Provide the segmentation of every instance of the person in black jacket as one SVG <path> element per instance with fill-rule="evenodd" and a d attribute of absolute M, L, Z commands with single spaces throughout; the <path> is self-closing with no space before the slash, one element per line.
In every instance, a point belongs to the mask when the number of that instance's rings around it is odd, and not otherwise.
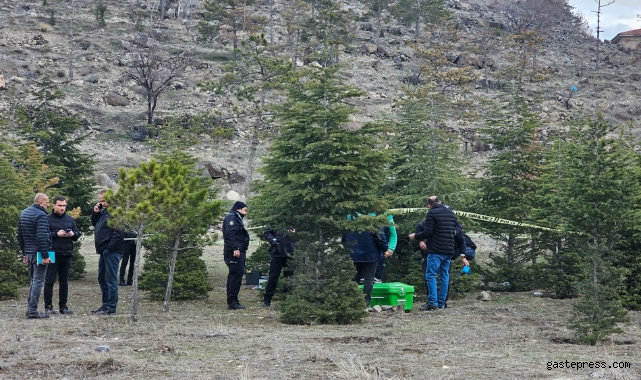
<path fill-rule="evenodd" d="M 73 218 L 66 213 L 67 202 L 65 196 L 57 195 L 53 201 L 53 210 L 47 217 L 50 235 L 52 240 L 52 251 L 55 252 L 56 261 L 48 266 L 44 288 L 45 313 L 50 314 L 57 314 L 52 302 L 53 296 L 53 287 L 57 276 L 59 283 L 59 312 L 62 314 L 74 314 L 67 308 L 68 294 L 68 282 L 72 260 L 73 248 L 73 242 L 78 240 L 81 234 Z"/>
<path fill-rule="evenodd" d="M 48 318 L 49 315 L 38 311 L 38 305 L 39 299 L 45 280 L 48 265 L 52 262 L 49 253 L 51 245 L 51 238 L 49 234 L 49 228 L 47 220 L 47 213 L 46 209 L 49 205 L 49 197 L 43 193 L 38 193 L 35 197 L 32 205 L 21 212 L 19 219 L 17 231 L 17 237 L 23 256 L 23 262 L 29 265 L 31 277 L 31 281 L 28 300 L 27 318 Z M 42 260 L 41 264 L 37 264 L 37 253 L 41 254 Z"/>
<path fill-rule="evenodd" d="M 426 240 L 427 250 L 427 269 L 425 275 L 428 287 L 428 303 L 426 310 L 444 309 L 449 287 L 449 269 L 452 257 L 455 252 L 455 244 L 458 246 L 464 265 L 469 265 L 465 256 L 465 242 L 462 234 L 456 234 L 457 217 L 452 210 L 442 205 L 437 196 L 431 196 L 428 200 L 428 212 L 425 219 L 425 230 L 419 234 L 413 233 L 409 235 L 409 239 Z M 440 287 L 437 292 L 436 277 L 438 273 Z"/>
<path fill-rule="evenodd" d="M 94 206 L 91 221 L 94 228 L 94 236 L 96 253 L 100 255 L 98 266 L 98 280 L 102 295 L 102 305 L 99 309 L 92 310 L 92 313 L 103 315 L 115 314 L 118 301 L 118 271 L 120 261 L 124 252 L 124 231 L 112 228 L 107 224 L 110 217 L 107 209 L 108 205 L 104 200 L 106 190 L 99 191 L 99 202 Z"/>
<path fill-rule="evenodd" d="M 135 239 L 137 236 L 135 232 L 127 232 L 125 235 L 125 245 L 124 254 L 121 262 L 119 276 L 119 286 L 129 286 L 133 284 L 133 272 L 136 255 L 136 241 Z M 127 279 L 125 283 L 125 277 L 124 277 L 128 263 L 129 265 L 129 269 L 127 273 Z"/>
<path fill-rule="evenodd" d="M 226 287 L 227 293 L 227 303 L 230 310 L 244 309 L 245 307 L 239 303 L 238 296 L 242 283 L 242 278 L 245 271 L 245 264 L 246 254 L 249 244 L 249 235 L 243 224 L 243 219 L 247 214 L 247 206 L 244 202 L 236 201 L 224 219 L 222 228 L 224 243 L 224 260 L 229 270 Z"/>
<path fill-rule="evenodd" d="M 286 268 L 283 275 L 287 278 L 293 275 L 293 271 L 290 270 L 289 264 L 295 248 L 295 240 L 293 236 L 296 232 L 295 227 L 291 227 L 287 230 L 276 231 L 269 229 L 264 230 L 263 236 L 270 243 L 270 270 L 264 297 L 263 307 L 270 307 L 272 298 L 275 293 L 279 277 L 282 269 Z"/>

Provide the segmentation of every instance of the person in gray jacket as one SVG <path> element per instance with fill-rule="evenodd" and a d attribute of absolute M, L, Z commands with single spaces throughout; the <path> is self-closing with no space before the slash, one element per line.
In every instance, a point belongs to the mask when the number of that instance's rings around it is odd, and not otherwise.
<path fill-rule="evenodd" d="M 28 299 L 28 307 L 26 315 L 29 319 L 49 318 L 48 314 L 38 312 L 38 303 L 44 284 L 47 271 L 47 267 L 52 261 L 49 257 L 49 253 L 51 246 L 51 240 L 46 210 L 49 205 L 49 197 L 43 193 L 38 193 L 35 197 L 32 205 L 21 212 L 19 219 L 17 231 L 17 237 L 23 256 L 23 262 L 29 265 L 31 280 Z M 41 264 L 37 264 L 37 253 L 41 254 L 42 260 Z"/>

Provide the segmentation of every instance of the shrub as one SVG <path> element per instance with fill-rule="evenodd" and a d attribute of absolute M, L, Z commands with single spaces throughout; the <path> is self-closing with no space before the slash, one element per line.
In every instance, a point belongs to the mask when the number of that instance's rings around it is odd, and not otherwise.
<path fill-rule="evenodd" d="M 43 23 L 39 23 L 37 29 L 42 32 L 46 33 L 47 32 L 51 32 L 53 28 L 50 24 L 42 22 Z"/>
<path fill-rule="evenodd" d="M 107 7 L 104 3 L 100 2 L 96 5 L 95 16 L 95 17 L 99 27 L 102 28 L 106 27 L 105 14 Z"/>

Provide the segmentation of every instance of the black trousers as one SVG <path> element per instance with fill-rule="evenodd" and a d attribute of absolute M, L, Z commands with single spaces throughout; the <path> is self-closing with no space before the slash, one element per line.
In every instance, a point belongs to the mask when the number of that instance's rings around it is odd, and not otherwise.
<path fill-rule="evenodd" d="M 270 267 L 268 280 L 264 297 L 264 301 L 268 303 L 272 301 L 271 300 L 276 291 L 277 286 L 281 271 L 284 268 L 288 268 L 284 271 L 284 275 L 286 278 L 293 275 L 293 271 L 289 270 L 288 257 L 272 257 L 270 261 Z"/>
<path fill-rule="evenodd" d="M 241 256 L 237 258 L 233 256 L 233 251 L 224 251 L 224 259 L 225 263 L 228 267 L 229 271 L 227 278 L 227 283 L 226 287 L 227 295 L 227 301 L 228 305 L 239 302 L 238 296 L 242 283 L 242 279 L 245 272 L 245 266 L 246 252 L 241 252 Z"/>
<path fill-rule="evenodd" d="M 120 266 L 119 277 L 120 281 L 124 281 L 124 277 L 126 270 L 128 262 L 129 264 L 129 269 L 127 275 L 127 279 L 126 283 L 130 286 L 133 282 L 133 276 L 134 264 L 136 256 L 136 245 L 133 245 L 126 242 L 125 245 L 125 249 Z"/>
<path fill-rule="evenodd" d="M 368 307 L 370 306 L 371 302 L 371 296 L 373 289 L 374 277 L 378 263 L 377 261 L 373 262 L 354 262 L 357 272 L 356 278 L 360 279 L 360 277 L 364 279 L 364 284 L 363 292 L 365 295 L 365 300 Z"/>
<path fill-rule="evenodd" d="M 47 270 L 44 287 L 44 301 L 45 307 L 52 306 L 53 304 L 52 300 L 53 296 L 53 288 L 57 276 L 59 284 L 59 308 L 66 307 L 68 299 L 68 284 L 72 259 L 72 255 L 56 255 L 56 262 L 48 265 Z"/>
<path fill-rule="evenodd" d="M 375 276 L 376 279 L 383 280 L 385 268 L 386 268 L 386 259 L 384 255 L 380 255 L 376 271 Z"/>

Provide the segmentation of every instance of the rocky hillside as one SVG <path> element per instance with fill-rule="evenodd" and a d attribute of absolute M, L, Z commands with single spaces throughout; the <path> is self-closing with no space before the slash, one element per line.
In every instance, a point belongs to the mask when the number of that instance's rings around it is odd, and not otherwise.
<path fill-rule="evenodd" d="M 178 10 L 171 1 L 166 20 L 158 21 L 157 2 L 106 0 L 105 27 L 99 27 L 96 18 L 96 2 L 84 0 L 3 1 L 0 24 L 0 112 L 6 113 L 14 99 L 28 102 L 35 80 L 49 74 L 67 96 L 59 102 L 70 111 L 82 115 L 86 129 L 77 133 L 90 134 L 83 149 L 98 156 L 97 176 L 105 179 L 117 172 L 119 166 L 131 167 L 150 156 L 150 149 L 145 141 L 137 141 L 136 131 L 145 124 L 147 103 L 142 89 L 122 74 L 134 59 L 138 49 L 155 49 L 191 58 L 190 64 L 168 90 L 160 96 L 154 122 L 161 123 L 169 115 L 194 115 L 214 109 L 230 113 L 232 98 L 201 90 L 196 83 L 221 78 L 223 64 L 229 59 L 232 49 L 229 41 L 221 38 L 213 42 L 202 42 L 197 31 L 198 20 L 202 18 L 202 3 L 182 0 Z M 497 74 L 509 65 L 507 43 L 515 21 L 508 5 L 513 1 L 453 0 L 447 2 L 457 29 L 457 40 L 444 41 L 448 36 L 436 36 L 422 44 L 414 44 L 415 30 L 402 25 L 384 13 L 381 37 L 376 38 L 375 21 L 366 16 L 367 6 L 355 0 L 343 0 L 340 5 L 354 14 L 355 43 L 339 56 L 351 84 L 366 92 L 353 102 L 362 112 L 353 119 L 355 125 L 384 116 L 393 116 L 398 99 L 403 98 L 408 80 L 425 61 L 416 50 L 439 42 L 445 47 L 450 68 L 471 67 L 476 79 L 458 89 L 455 95 L 473 111 L 500 93 L 499 87 L 511 84 L 501 82 Z M 607 118 L 630 126 L 635 134 L 641 134 L 641 61 L 634 51 L 606 43 L 598 44 L 600 65 L 596 67 L 596 40 L 584 32 L 580 19 L 572 16 L 565 7 L 543 28 L 544 36 L 534 62 L 548 74 L 546 80 L 526 83 L 527 91 L 541 101 L 540 114 L 549 129 L 556 129 L 564 122 L 584 113 L 603 112 Z M 243 194 L 249 153 L 248 126 L 233 118 L 234 136 L 218 142 L 203 134 L 200 146 L 189 149 L 201 159 L 203 171 L 219 178 L 223 193 L 232 190 Z M 484 123 L 479 119 L 449 120 L 444 127 L 457 131 L 461 138 L 461 149 L 467 149 L 477 165 L 487 154 L 475 130 Z M 286 42 L 286 32 L 278 11 L 284 7 L 285 0 L 278 0 L 273 4 L 276 11 L 273 26 L 263 28 L 278 43 Z M 479 42 L 488 30 L 496 31 L 485 61 L 479 49 Z M 251 9 L 255 14 L 269 15 L 271 1 L 263 1 Z M 314 65 L 318 63 L 300 60 L 297 65 Z M 260 141 L 258 157 L 266 145 Z M 541 130 L 542 139 L 548 133 Z"/>

